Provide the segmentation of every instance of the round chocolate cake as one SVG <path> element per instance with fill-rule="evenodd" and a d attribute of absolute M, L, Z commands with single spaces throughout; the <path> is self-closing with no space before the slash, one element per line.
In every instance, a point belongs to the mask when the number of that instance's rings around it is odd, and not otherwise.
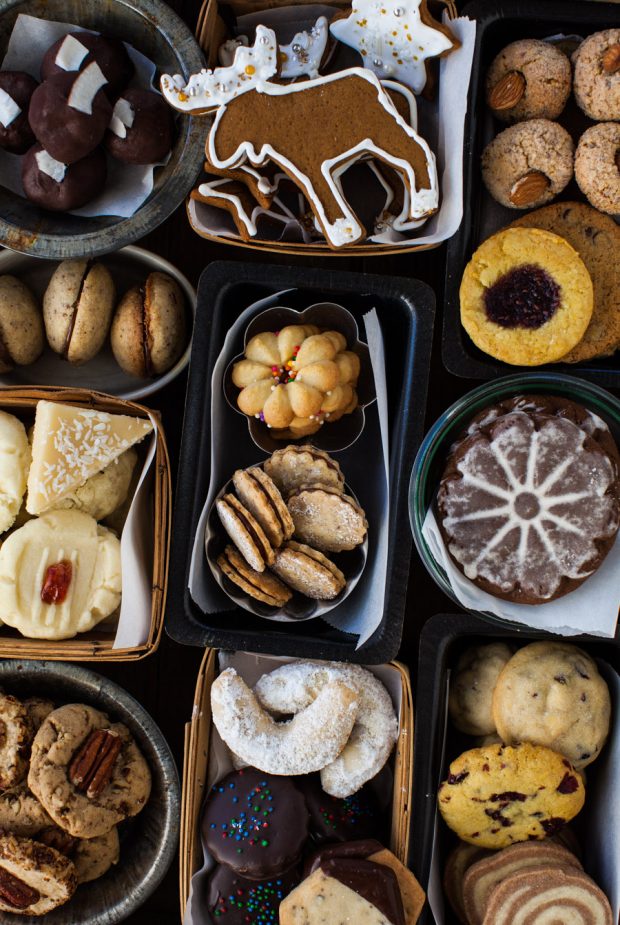
<path fill-rule="evenodd" d="M 24 154 L 35 142 L 35 137 L 28 120 L 28 111 L 31 97 L 38 85 L 37 81 L 29 74 L 19 71 L 0 71 L 0 147 L 14 154 Z"/>
<path fill-rule="evenodd" d="M 95 198 L 102 190 L 107 176 L 107 164 L 105 155 L 102 149 L 98 148 L 77 162 L 67 165 L 54 161 L 40 145 L 34 145 L 26 154 L 22 160 L 21 173 L 22 184 L 27 198 L 41 207 L 53 211 L 65 211 L 79 208 Z"/>
<path fill-rule="evenodd" d="M 105 137 L 106 148 L 112 156 L 127 163 L 136 164 L 154 164 L 164 159 L 170 151 L 172 143 L 173 120 L 172 111 L 160 94 L 139 88 L 133 88 L 128 90 L 116 101 L 111 122 Z"/>
<path fill-rule="evenodd" d="M 115 99 L 125 88 L 134 74 L 134 66 L 122 41 L 113 37 L 82 31 L 68 34 L 55 42 L 47 51 L 42 59 L 40 71 L 42 80 L 46 80 L 54 75 L 71 71 L 81 71 L 94 61 L 98 64 L 107 80 L 106 93 L 111 100 Z"/>
<path fill-rule="evenodd" d="M 61 73 L 46 79 L 33 93 L 29 109 L 29 121 L 37 140 L 53 158 L 65 164 L 71 164 L 81 159 L 94 150 L 102 140 L 112 115 L 112 107 L 105 93 L 96 70 L 87 70 L 77 73 Z M 93 63 L 92 68 L 97 69 L 97 65 Z"/>
<path fill-rule="evenodd" d="M 451 557 L 467 578 L 495 596 L 520 603 L 535 604 L 551 601 L 575 589 L 598 568 L 614 542 L 620 521 L 617 455 L 613 456 L 585 429 L 570 419 L 575 410 L 547 414 L 532 410 L 511 411 L 499 405 L 478 416 L 473 429 L 454 445 L 437 493 L 438 524 Z M 596 433 L 593 421 L 586 421 L 587 426 Z"/>

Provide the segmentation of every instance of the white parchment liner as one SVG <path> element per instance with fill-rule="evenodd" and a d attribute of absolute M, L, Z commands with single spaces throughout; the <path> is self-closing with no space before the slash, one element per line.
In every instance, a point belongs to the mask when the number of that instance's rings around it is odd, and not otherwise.
<path fill-rule="evenodd" d="M 419 131 L 436 155 L 440 194 L 440 209 L 418 231 L 402 234 L 390 229 L 367 239 L 372 242 L 389 246 L 434 245 L 448 239 L 458 230 L 463 214 L 463 152 L 465 117 L 467 110 L 467 97 L 473 62 L 476 28 L 475 21 L 462 17 L 451 20 L 444 16 L 444 20 L 462 46 L 439 61 L 438 99 L 430 102 L 418 96 Z M 239 17 L 236 30 L 239 34 L 254 29 L 257 23 L 272 27 L 281 40 L 288 41 L 292 32 L 311 26 L 319 15 L 333 16 L 335 11 L 333 7 L 301 4 Z M 228 214 L 217 209 L 191 200 L 190 205 L 193 228 L 203 233 L 239 239 Z"/>
<path fill-rule="evenodd" d="M 611 904 L 614 922 L 618 922 L 620 914 L 620 840 L 618 833 L 620 826 L 620 797 L 617 784 L 620 761 L 620 677 L 607 663 L 598 661 L 599 670 L 609 686 L 612 703 L 612 723 L 609 739 L 600 756 L 587 768 L 586 799 L 584 807 L 574 821 L 577 827 L 582 816 L 584 823 L 584 838 L 580 839 L 583 852 L 584 869 L 596 882 L 606 894 Z M 428 900 L 436 925 L 446 925 L 446 907 L 442 886 L 443 871 L 438 838 L 439 827 L 443 825 L 439 812 L 436 812 L 432 854 L 428 888 Z M 443 775 L 449 763 L 456 755 L 445 756 L 448 695 L 445 699 L 446 709 L 442 718 L 444 728 L 441 766 Z M 448 674 L 447 687 L 450 680 Z"/>
<path fill-rule="evenodd" d="M 389 427 L 383 339 L 377 314 L 374 309 L 364 315 L 365 339 L 368 344 L 376 391 L 377 401 L 366 408 L 364 429 L 359 439 L 347 450 L 332 454 L 340 463 L 347 479 L 365 510 L 369 524 L 368 557 L 365 569 L 356 588 L 346 599 L 322 618 L 337 629 L 359 636 L 357 647 L 361 646 L 377 628 L 382 620 L 385 600 L 389 530 Z M 236 450 L 225 438 L 229 416 L 237 414 L 227 405 L 222 388 L 223 375 L 229 362 L 236 354 L 235 343 L 251 319 L 257 314 L 274 305 L 286 305 L 286 292 L 280 292 L 250 305 L 228 331 L 222 350 L 214 367 L 211 383 L 211 455 L 210 480 L 206 500 L 199 519 L 192 551 L 188 580 L 188 588 L 193 599 L 203 612 L 217 612 L 230 609 L 231 601 L 220 589 L 210 573 L 204 550 L 205 527 L 213 499 L 239 466 Z M 260 451 L 257 447 L 255 463 L 261 462 Z M 257 617 L 257 625 L 268 626 Z"/>
<path fill-rule="evenodd" d="M 282 664 L 296 661 L 292 658 L 254 655 L 242 652 L 219 652 L 219 669 L 223 670 L 228 667 L 233 667 L 250 687 L 254 685 L 262 675 L 277 668 Z M 205 897 L 205 892 L 209 873 L 214 866 L 214 861 L 202 842 L 204 861 L 202 868 L 193 875 L 183 925 L 214 925 L 212 918 L 208 915 Z M 229 751 L 213 724 L 211 731 L 209 746 L 209 762 L 205 793 L 221 778 L 233 769 Z M 402 682 L 398 671 L 389 665 L 366 666 L 384 685 L 390 694 L 395 711 L 400 718 L 402 701 Z M 385 807 L 386 815 L 390 815 L 393 785 L 393 779 L 388 765 L 375 780 L 380 788 L 376 791 L 380 804 Z"/>
<path fill-rule="evenodd" d="M 158 165 L 127 165 L 107 155 L 108 173 L 105 187 L 100 195 L 79 209 L 71 210 L 71 214 L 87 217 L 102 215 L 113 215 L 130 218 L 151 194 L 154 182 L 153 176 L 155 167 L 167 162 L 168 158 Z M 1 69 L 25 71 L 36 79 L 40 80 L 40 64 L 45 53 L 54 42 L 69 32 L 93 32 L 75 24 L 50 21 L 23 14 L 18 14 Z M 21 181 L 21 164 L 23 156 L 11 154 L 0 148 L 0 184 L 23 198 L 24 193 Z M 129 85 L 159 92 L 153 84 L 156 68 L 154 63 L 128 43 L 124 43 L 136 70 Z"/>

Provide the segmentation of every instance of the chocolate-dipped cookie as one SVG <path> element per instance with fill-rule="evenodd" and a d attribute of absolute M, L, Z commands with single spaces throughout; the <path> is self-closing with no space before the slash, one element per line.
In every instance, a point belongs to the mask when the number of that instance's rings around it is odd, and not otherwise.
<path fill-rule="evenodd" d="M 209 851 L 218 863 L 225 864 L 249 880 L 261 880 L 277 876 L 292 867 L 298 860 L 308 832 L 308 814 L 303 796 L 290 779 L 283 777 L 276 777 L 249 767 L 229 774 L 213 786 L 205 805 L 202 822 L 203 839 Z"/>
<path fill-rule="evenodd" d="M 154 164 L 164 159 L 170 151 L 172 143 L 173 122 L 172 111 L 160 94 L 140 88 L 132 88 L 127 90 L 116 100 L 111 121 L 105 137 L 105 144 L 110 154 L 119 160 L 132 164 Z"/>
<path fill-rule="evenodd" d="M 108 83 L 105 89 L 106 94 L 112 101 L 126 87 L 134 73 L 134 68 L 123 41 L 109 36 L 81 31 L 67 34 L 52 44 L 41 61 L 41 79 L 45 80 L 54 75 L 62 73 L 81 71 L 93 62 L 98 64 Z"/>
<path fill-rule="evenodd" d="M 324 792 L 317 775 L 308 775 L 298 778 L 297 783 L 304 795 L 310 816 L 310 835 L 318 842 L 346 842 L 352 839 L 367 839 L 375 836 L 381 831 L 382 827 L 378 802 L 372 790 L 367 786 L 345 799 L 336 798 Z"/>
<path fill-rule="evenodd" d="M 299 873 L 297 867 L 279 876 L 264 880 L 249 880 L 240 876 L 227 865 L 219 865 L 208 881 L 207 904 L 209 913 L 221 925 L 247 925 L 251 922 L 261 925 L 278 925 L 280 903 L 300 881 Z"/>
<path fill-rule="evenodd" d="M 53 158 L 38 144 L 31 147 L 22 160 L 21 169 L 22 187 L 27 198 L 41 207 L 53 211 L 65 211 L 79 208 L 95 198 L 102 191 L 107 175 L 107 165 L 105 155 L 99 147 L 78 161 L 70 164 L 65 164 Z"/>
<path fill-rule="evenodd" d="M 28 110 L 31 97 L 38 84 L 32 76 L 24 72 L 16 71 L 0 71 L 0 147 L 14 154 L 23 154 L 35 143 L 35 137 L 28 120 Z"/>
<path fill-rule="evenodd" d="M 83 71 L 57 74 L 44 81 L 33 93 L 29 109 L 29 121 L 37 140 L 53 158 L 65 164 L 72 164 L 92 152 L 102 140 L 112 115 L 112 107 L 104 91 L 107 81 L 97 63 L 93 62 Z"/>

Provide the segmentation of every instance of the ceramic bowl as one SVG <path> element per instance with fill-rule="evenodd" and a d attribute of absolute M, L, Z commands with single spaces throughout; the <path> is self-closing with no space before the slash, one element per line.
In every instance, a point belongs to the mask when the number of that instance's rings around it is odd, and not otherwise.
<path fill-rule="evenodd" d="M 168 164 L 155 170 L 154 188 L 148 199 L 131 217 L 103 216 L 85 218 L 67 213 L 46 211 L 0 185 L 0 245 L 35 256 L 59 259 L 100 254 L 115 250 L 141 238 L 160 224 L 183 202 L 201 170 L 206 127 L 203 120 L 179 117 L 176 123 L 176 138 Z M 202 52 L 187 26 L 163 0 L 36 0 L 0 0 L 0 63 L 3 59 L 14 24 L 19 14 L 70 23 L 119 38 L 132 45 L 155 63 L 158 73 L 181 73 L 186 77 L 204 67 Z"/>
<path fill-rule="evenodd" d="M 0 688 L 20 698 L 36 695 L 49 698 L 59 705 L 67 703 L 85 703 L 104 711 L 114 720 L 123 722 L 133 735 L 151 770 L 152 788 L 150 799 L 141 813 L 119 827 L 121 846 L 119 863 L 111 868 L 102 878 L 80 886 L 70 901 L 42 918 L 2 913 L 2 925 L 28 925 L 45 921 L 46 925 L 114 925 L 130 916 L 145 901 L 161 882 L 176 854 L 179 828 L 180 787 L 176 766 L 168 745 L 157 725 L 139 703 L 121 687 L 100 675 L 77 665 L 55 662 L 16 660 L 1 660 L 0 665 Z"/>

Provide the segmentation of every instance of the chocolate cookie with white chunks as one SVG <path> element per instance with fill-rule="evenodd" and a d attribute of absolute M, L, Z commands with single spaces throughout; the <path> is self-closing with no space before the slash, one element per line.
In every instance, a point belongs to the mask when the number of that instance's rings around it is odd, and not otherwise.
<path fill-rule="evenodd" d="M 48 716 L 33 740 L 28 785 L 57 825 L 74 837 L 91 838 L 104 834 L 123 820 L 140 812 L 150 796 L 151 775 L 147 764 L 128 730 L 123 724 L 111 722 L 105 714 L 87 705 L 69 704 L 56 710 Z"/>
<path fill-rule="evenodd" d="M 35 841 L 9 834 L 0 837 L 0 911 L 19 915 L 42 916 L 68 901 L 77 888 L 77 879 L 74 864 L 59 851 Z"/>

